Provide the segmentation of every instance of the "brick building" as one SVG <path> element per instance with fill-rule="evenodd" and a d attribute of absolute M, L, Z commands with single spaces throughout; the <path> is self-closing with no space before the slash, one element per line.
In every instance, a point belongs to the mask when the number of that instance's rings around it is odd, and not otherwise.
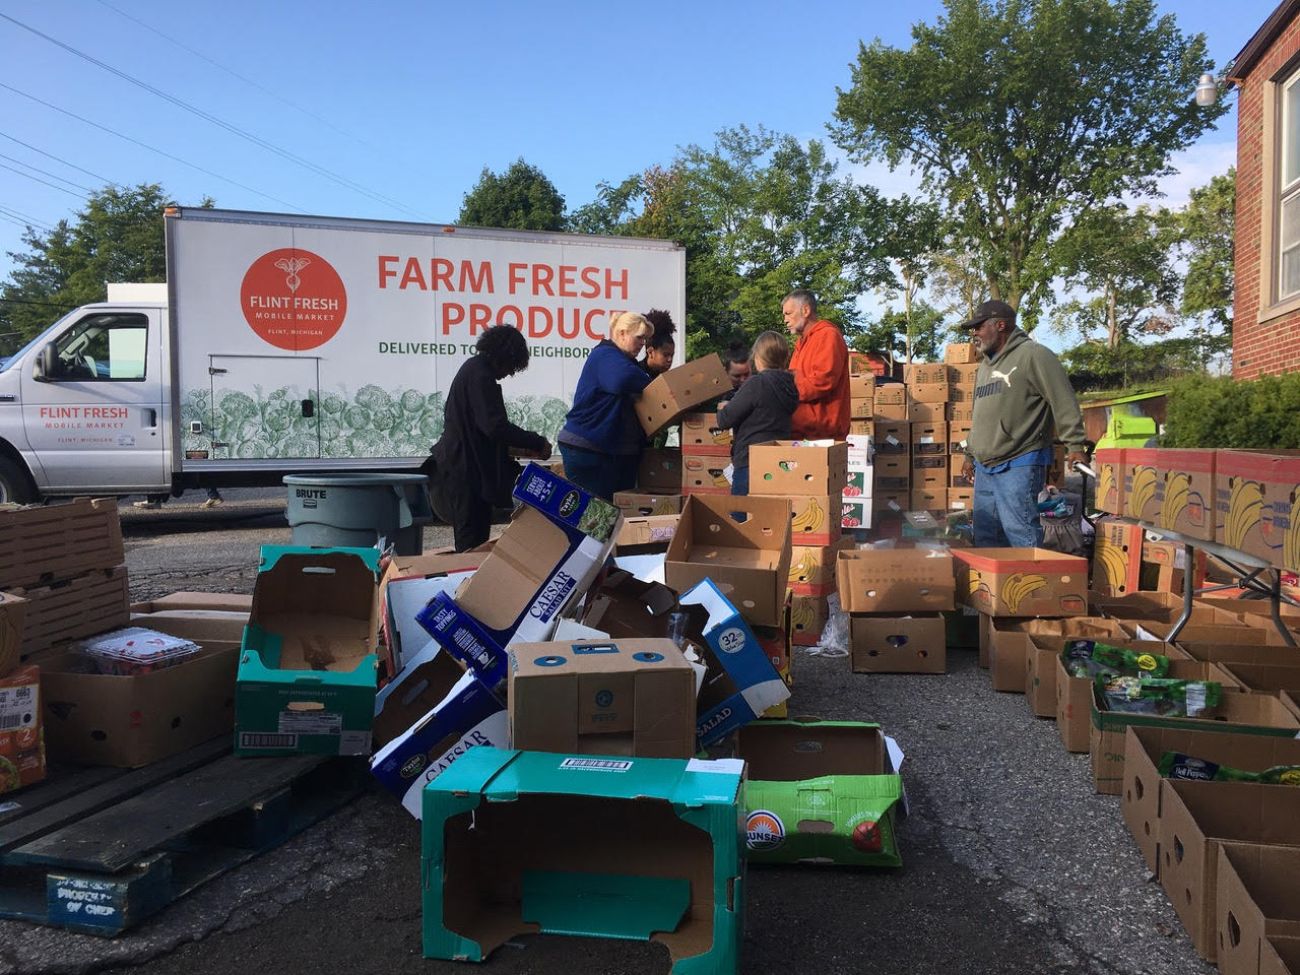
<path fill-rule="evenodd" d="M 1300 369 L 1300 0 L 1283 0 L 1233 61 L 1227 78 L 1239 88 L 1235 234 L 1235 284 L 1233 352 L 1233 376 L 1246 379 Z"/>

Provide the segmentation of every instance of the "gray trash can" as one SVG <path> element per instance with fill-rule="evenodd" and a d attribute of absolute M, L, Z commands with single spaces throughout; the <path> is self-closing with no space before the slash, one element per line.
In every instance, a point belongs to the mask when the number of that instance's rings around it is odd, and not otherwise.
<path fill-rule="evenodd" d="M 433 520 L 427 476 L 416 474 L 358 474 L 285 475 L 282 480 L 288 489 L 287 517 L 294 545 L 317 547 L 373 547 L 381 537 L 401 555 L 419 555 L 423 549 L 423 528 Z"/>

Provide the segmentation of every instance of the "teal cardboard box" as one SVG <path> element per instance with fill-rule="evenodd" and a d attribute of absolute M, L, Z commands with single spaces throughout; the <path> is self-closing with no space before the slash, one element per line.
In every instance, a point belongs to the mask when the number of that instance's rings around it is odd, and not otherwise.
<path fill-rule="evenodd" d="M 370 755 L 377 682 L 379 609 L 377 549 L 263 546 L 248 626 L 244 630 L 235 691 L 235 754 L 267 756 L 302 754 Z"/>
<path fill-rule="evenodd" d="M 426 958 L 481 961 L 505 941 L 522 934 L 539 933 L 656 941 L 668 947 L 672 975 L 731 975 L 738 971 L 744 903 L 740 817 L 744 804 L 743 764 L 738 761 L 580 756 L 479 747 L 469 750 L 424 788 L 422 826 L 423 953 Z"/>
<path fill-rule="evenodd" d="M 896 867 L 901 866 L 896 830 L 896 811 L 903 798 L 902 781 L 879 725 L 856 722 L 792 720 L 755 722 L 739 729 L 737 753 L 748 767 L 745 810 L 748 859 L 758 863 L 812 863 Z"/>

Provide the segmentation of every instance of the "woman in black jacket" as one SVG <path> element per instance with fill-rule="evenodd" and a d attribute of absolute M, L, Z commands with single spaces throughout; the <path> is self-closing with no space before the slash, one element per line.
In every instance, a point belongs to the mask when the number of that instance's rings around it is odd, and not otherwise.
<path fill-rule="evenodd" d="M 493 326 L 482 333 L 476 341 L 475 354 L 462 365 L 451 385 L 446 402 L 443 434 L 432 450 L 431 496 L 435 513 L 453 527 L 455 551 L 462 552 L 484 543 L 489 537 L 493 507 L 512 507 L 511 493 L 521 468 L 508 454 L 512 447 L 543 459 L 551 456 L 552 446 L 546 438 L 509 422 L 499 381 L 528 368 L 529 350 L 521 332 L 510 326 Z"/>

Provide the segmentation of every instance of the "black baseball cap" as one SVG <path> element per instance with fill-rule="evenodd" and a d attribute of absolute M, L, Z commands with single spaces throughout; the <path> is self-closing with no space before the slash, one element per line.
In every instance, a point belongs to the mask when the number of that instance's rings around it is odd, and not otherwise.
<path fill-rule="evenodd" d="M 977 307 L 972 318 L 956 327 L 960 330 L 967 330 L 979 326 L 985 321 L 991 319 L 999 319 L 1007 321 L 1009 325 L 1014 326 L 1016 319 L 1016 311 L 1006 303 L 999 300 L 990 300 L 982 303 Z"/>

